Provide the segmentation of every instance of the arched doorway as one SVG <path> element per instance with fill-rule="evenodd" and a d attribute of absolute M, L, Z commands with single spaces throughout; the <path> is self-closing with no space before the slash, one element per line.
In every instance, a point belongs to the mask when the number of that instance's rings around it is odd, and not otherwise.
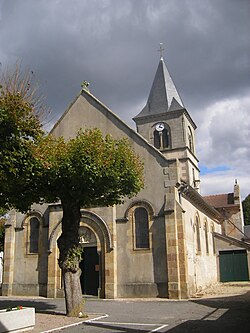
<path fill-rule="evenodd" d="M 90 295 L 97 296 L 99 291 L 101 287 L 100 282 L 101 281 L 100 276 L 100 257 L 97 248 L 97 240 L 95 235 L 93 231 L 87 227 L 81 226 L 79 230 L 80 242 L 83 245 L 84 249 L 82 261 L 80 263 L 80 268 L 82 272 L 80 279 L 81 283 L 82 291 L 84 295 Z"/>
<path fill-rule="evenodd" d="M 79 229 L 80 243 L 81 241 L 85 249 L 85 255 L 83 255 L 86 262 L 91 256 L 90 252 L 93 251 L 92 255 L 96 257 L 95 262 L 97 262 L 97 258 L 96 254 L 97 252 L 99 261 L 97 265 L 90 264 L 90 267 L 95 267 L 96 274 L 99 278 L 98 288 L 97 286 L 96 288 L 97 282 L 95 282 L 95 295 L 98 291 L 98 296 L 101 298 L 114 298 L 115 293 L 112 287 L 116 287 L 114 280 L 114 258 L 113 243 L 110 231 L 108 225 L 101 217 L 94 213 L 83 209 L 81 212 L 81 219 Z M 57 240 L 61 233 L 61 220 L 58 221 L 52 229 L 49 237 L 48 278 L 47 293 L 47 297 L 63 297 L 63 287 L 61 281 L 61 271 L 58 264 L 58 254 Z M 79 265 L 83 273 L 81 278 L 82 282 L 83 292 L 88 292 L 83 285 L 84 281 L 91 279 L 91 275 L 87 274 L 87 269 L 84 270 L 84 260 Z M 105 288 L 108 283 L 108 292 Z M 91 250 L 87 248 L 95 248 Z M 96 277 L 94 281 L 98 281 Z"/>

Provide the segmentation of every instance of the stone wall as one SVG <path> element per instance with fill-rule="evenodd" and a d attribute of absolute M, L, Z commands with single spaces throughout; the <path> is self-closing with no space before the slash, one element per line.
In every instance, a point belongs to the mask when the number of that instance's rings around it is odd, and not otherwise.
<path fill-rule="evenodd" d="M 221 233 L 221 225 L 207 216 L 206 214 L 199 210 L 188 202 L 185 198 L 182 198 L 182 206 L 184 210 L 186 247 L 187 251 L 187 263 L 189 292 L 190 296 L 212 284 L 218 282 L 217 257 L 214 246 L 213 231 Z M 197 230 L 195 226 L 197 216 L 199 221 L 200 247 L 200 252 L 197 247 Z M 205 231 L 205 221 L 207 225 L 207 231 L 208 251 L 207 251 Z"/>

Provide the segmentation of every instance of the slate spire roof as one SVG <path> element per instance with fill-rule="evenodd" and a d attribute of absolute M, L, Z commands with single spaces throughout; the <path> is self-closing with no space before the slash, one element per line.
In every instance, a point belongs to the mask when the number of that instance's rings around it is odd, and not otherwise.
<path fill-rule="evenodd" d="M 163 59 L 163 57 L 161 57 L 154 79 L 148 99 L 146 105 L 143 109 L 134 119 L 142 117 L 149 115 L 154 115 L 162 113 L 169 111 L 184 109 L 185 108 L 182 101 L 180 96 L 170 75 Z"/>

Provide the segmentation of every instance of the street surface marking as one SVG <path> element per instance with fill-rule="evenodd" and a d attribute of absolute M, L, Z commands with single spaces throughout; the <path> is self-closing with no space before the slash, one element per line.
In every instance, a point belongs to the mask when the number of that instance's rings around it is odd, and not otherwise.
<path fill-rule="evenodd" d="M 150 326 L 157 327 L 154 329 L 149 331 L 148 333 L 151 333 L 156 332 L 168 326 L 168 324 L 144 323 L 138 323 L 120 322 L 116 322 L 102 321 L 98 321 L 96 320 L 108 317 L 108 315 L 104 315 L 106 316 L 103 316 L 85 321 L 85 323 L 89 323 L 90 324 L 93 322 L 95 322 L 102 325 L 114 325 L 118 326 L 122 325 L 127 326 Z M 160 325 L 162 326 L 159 326 Z"/>
<path fill-rule="evenodd" d="M 143 323 L 137 323 L 121 322 L 114 322 L 102 321 L 98 321 L 99 324 L 105 324 L 116 325 L 120 325 L 137 326 L 153 326 L 164 325 L 162 324 Z M 86 322 L 90 322 L 94 320 L 88 320 L 90 321 L 84 321 Z"/>
<path fill-rule="evenodd" d="M 92 319 L 86 320 L 81 321 L 76 323 L 71 324 L 60 327 L 59 327 L 45 331 L 41 332 L 44 333 L 48 333 L 57 331 L 67 328 L 77 326 L 83 324 L 87 322 L 89 322 L 104 318 L 108 317 L 107 313 L 106 315 L 103 315 Z"/>
<path fill-rule="evenodd" d="M 106 314 L 103 314 L 105 315 L 102 315 L 98 317 L 94 318 L 84 321 L 86 323 L 87 323 L 101 319 L 106 318 L 110 315 Z"/>
<path fill-rule="evenodd" d="M 156 332 L 168 326 L 168 324 L 165 324 L 157 328 L 150 331 L 149 333 Z"/>

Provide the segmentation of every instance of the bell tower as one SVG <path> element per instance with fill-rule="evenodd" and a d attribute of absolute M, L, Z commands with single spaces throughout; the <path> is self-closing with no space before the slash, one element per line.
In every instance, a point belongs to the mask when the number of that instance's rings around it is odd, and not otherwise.
<path fill-rule="evenodd" d="M 180 169 L 180 179 L 199 191 L 199 174 L 198 161 L 195 148 L 195 134 L 196 126 L 194 122 L 185 107 L 171 77 L 161 54 L 159 64 L 153 82 L 146 105 L 138 115 L 133 118 L 137 127 L 137 132 L 145 138 L 148 142 L 161 151 L 169 160 L 176 159 L 179 161 Z M 162 53 L 162 46 L 160 49 Z"/>

